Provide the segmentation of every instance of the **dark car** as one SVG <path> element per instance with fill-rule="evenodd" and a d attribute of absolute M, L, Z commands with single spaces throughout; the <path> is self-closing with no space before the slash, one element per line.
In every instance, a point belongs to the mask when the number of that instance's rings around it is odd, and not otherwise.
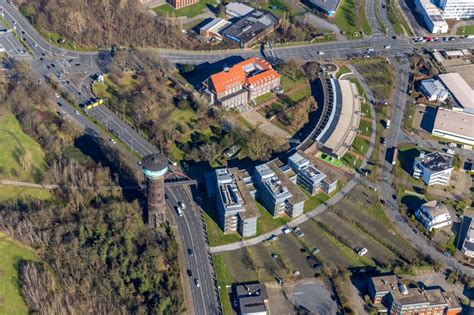
<path fill-rule="evenodd" d="M 188 269 L 187 270 L 187 275 L 190 277 L 192 277 L 192 271 Z"/>
<path fill-rule="evenodd" d="M 51 66 L 52 67 L 54 68 L 55 66 L 56 65 L 52 63 Z"/>
<path fill-rule="evenodd" d="M 81 64 L 80 63 L 76 63 L 75 66 L 80 66 Z"/>
<path fill-rule="evenodd" d="M 192 249 L 188 249 L 188 252 L 189 256 L 193 256 L 193 250 Z"/>

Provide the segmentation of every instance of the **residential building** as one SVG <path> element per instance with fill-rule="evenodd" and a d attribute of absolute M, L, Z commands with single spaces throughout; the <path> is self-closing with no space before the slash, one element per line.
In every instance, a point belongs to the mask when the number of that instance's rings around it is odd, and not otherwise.
<path fill-rule="evenodd" d="M 311 194 L 313 195 L 321 190 L 322 182 L 326 178 L 326 174 L 317 169 L 313 164 L 310 164 L 309 160 L 302 156 L 300 153 L 297 152 L 288 158 L 288 164 L 293 170 L 297 175 L 296 179 L 296 183 L 301 186 Z"/>
<path fill-rule="evenodd" d="M 470 208 L 465 210 L 459 234 L 460 243 L 461 245 L 460 249 L 467 258 L 472 259 L 474 258 L 474 209 Z"/>
<path fill-rule="evenodd" d="M 173 8 L 178 9 L 195 4 L 199 2 L 199 0 L 167 0 L 167 1 Z"/>
<path fill-rule="evenodd" d="M 447 33 L 449 27 L 442 15 L 442 11 L 437 7 L 429 0 L 415 0 L 415 4 L 418 11 L 422 15 L 423 19 L 426 24 L 427 28 L 431 33 L 436 34 L 443 33 Z"/>
<path fill-rule="evenodd" d="M 442 15 L 444 19 L 469 19 L 474 18 L 474 1 L 470 0 L 432 0 L 436 5 L 443 10 Z"/>
<path fill-rule="evenodd" d="M 430 101 L 434 101 L 443 102 L 448 98 L 449 94 L 447 90 L 444 86 L 439 80 L 432 79 L 428 79 L 426 80 L 422 80 L 419 87 L 424 96 Z"/>
<path fill-rule="evenodd" d="M 232 2 L 228 4 L 227 4 L 225 8 L 226 8 L 226 14 L 230 17 L 234 17 L 239 18 L 247 15 L 253 11 L 254 9 L 251 7 L 241 3 L 236 2 Z"/>
<path fill-rule="evenodd" d="M 238 169 L 234 168 L 232 169 L 223 168 L 215 170 L 213 173 L 206 174 L 206 180 L 209 196 L 215 201 L 217 210 L 219 224 L 223 230 L 225 234 L 232 233 L 238 231 L 244 237 L 256 235 L 257 220 L 260 214 L 244 182 L 245 178 L 241 175 Z"/>
<path fill-rule="evenodd" d="M 255 10 L 244 16 L 223 30 L 222 34 L 229 39 L 239 44 L 241 48 L 249 47 L 265 36 L 277 29 L 280 23 L 280 18 L 269 12 L 261 10 Z"/>
<path fill-rule="evenodd" d="M 223 38 L 221 34 L 219 32 L 230 24 L 230 22 L 222 18 L 215 18 L 210 21 L 200 28 L 200 35 L 204 37 L 205 38 L 214 38 L 218 40 L 222 40 Z"/>
<path fill-rule="evenodd" d="M 474 145 L 474 114 L 459 111 L 455 111 L 443 108 L 438 108 L 432 131 L 432 135 L 446 139 L 467 144 L 468 145 Z"/>
<path fill-rule="evenodd" d="M 435 152 L 428 154 L 421 152 L 419 157 L 415 158 L 414 164 L 413 169 L 414 167 L 413 177 L 417 178 L 421 177 L 424 183 L 429 186 L 437 184 L 442 185 L 448 185 L 453 169 L 453 167 L 449 159 L 444 155 L 438 152 Z"/>
<path fill-rule="evenodd" d="M 302 192 L 287 178 L 285 176 L 281 170 L 272 163 L 267 163 L 255 167 L 254 180 L 257 186 L 256 199 L 260 201 L 265 208 L 271 213 L 273 217 L 277 217 L 286 214 L 293 218 L 303 214 L 304 208 L 304 202 L 306 198 Z"/>
<path fill-rule="evenodd" d="M 434 229 L 441 228 L 452 224 L 451 217 L 449 211 L 445 205 L 438 201 L 432 200 L 421 205 L 420 208 L 416 210 L 415 215 L 417 219 L 421 222 L 426 229 L 430 232 Z"/>
<path fill-rule="evenodd" d="M 310 7 L 322 12 L 328 16 L 330 17 L 335 15 L 338 7 L 340 3 L 340 0 L 307 0 L 305 3 Z"/>
<path fill-rule="evenodd" d="M 438 287 L 434 288 L 416 287 L 410 287 L 400 282 L 396 275 L 388 275 L 384 276 L 372 277 L 369 283 L 369 294 L 375 306 L 379 307 L 379 312 L 391 315 L 426 314 L 439 315 L 447 314 L 452 315 L 461 315 L 462 308 L 458 298 L 451 292 L 445 292 Z"/>
<path fill-rule="evenodd" d="M 270 92 L 280 85 L 280 75 L 272 67 L 269 63 L 256 57 L 252 57 L 220 72 L 212 75 L 203 83 L 204 90 L 209 95 L 211 104 L 217 103 L 228 109 L 246 104 L 259 96 Z"/>
<path fill-rule="evenodd" d="M 243 283 L 235 286 L 234 290 L 237 301 L 238 307 L 238 315 L 266 315 L 267 313 L 268 296 L 266 290 L 265 285 L 257 282 L 253 283 Z"/>
<path fill-rule="evenodd" d="M 474 91 L 459 73 L 446 73 L 438 75 L 439 78 L 442 82 L 447 88 L 451 94 L 455 106 L 452 109 L 462 111 L 469 113 L 474 114 Z"/>

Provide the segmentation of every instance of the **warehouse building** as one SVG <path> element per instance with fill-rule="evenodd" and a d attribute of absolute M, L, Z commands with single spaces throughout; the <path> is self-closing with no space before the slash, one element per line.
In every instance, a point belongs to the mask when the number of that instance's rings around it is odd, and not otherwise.
<path fill-rule="evenodd" d="M 228 4 L 227 4 L 225 8 L 226 8 L 226 15 L 230 17 L 230 18 L 235 17 L 240 18 L 250 13 L 254 10 L 253 8 L 244 4 L 236 2 L 232 2 Z"/>
<path fill-rule="evenodd" d="M 474 91 L 462 77 L 459 73 L 447 73 L 438 75 L 439 78 L 449 91 L 455 104 L 453 108 L 455 110 L 463 111 L 469 113 L 474 114 Z"/>
<path fill-rule="evenodd" d="M 471 114 L 459 111 L 455 111 L 447 109 L 442 108 L 438 108 L 432 132 L 432 135 L 446 139 L 467 144 L 470 145 L 474 145 L 474 114 Z"/>
<path fill-rule="evenodd" d="M 220 18 L 215 18 L 200 28 L 200 35 L 204 37 L 205 38 L 214 38 L 218 40 L 222 40 L 223 38 L 221 34 L 219 32 L 230 24 L 230 22 L 224 19 Z"/>

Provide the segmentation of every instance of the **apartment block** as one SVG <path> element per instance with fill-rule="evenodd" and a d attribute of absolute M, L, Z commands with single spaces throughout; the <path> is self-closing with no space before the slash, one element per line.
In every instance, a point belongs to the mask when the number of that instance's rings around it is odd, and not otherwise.
<path fill-rule="evenodd" d="M 429 31 L 434 34 L 447 33 L 449 27 L 445 20 L 444 20 L 442 11 L 429 0 L 415 0 L 415 4 L 417 8 L 419 13 L 423 16 L 424 21 L 427 26 Z"/>
<path fill-rule="evenodd" d="M 448 185 L 450 180 L 453 169 L 450 159 L 438 152 L 435 152 L 428 154 L 421 152 L 419 157 L 415 158 L 414 165 L 413 177 L 417 179 L 421 177 L 424 183 L 429 186 L 437 184 L 440 185 Z"/>
<path fill-rule="evenodd" d="M 245 179 L 236 168 L 231 169 L 225 168 L 220 168 L 211 173 L 206 174 L 206 180 L 209 196 L 215 201 L 218 217 L 218 222 L 225 234 L 229 233 L 238 232 L 244 237 L 256 235 L 257 221 L 260 214 L 245 183 Z"/>
<path fill-rule="evenodd" d="M 277 217 L 286 214 L 293 218 L 303 214 L 304 208 L 304 202 L 306 198 L 304 195 L 284 174 L 274 163 L 269 163 L 256 166 L 254 174 L 254 181 L 257 186 L 257 190 L 256 197 L 271 214 L 273 217 Z"/>
<path fill-rule="evenodd" d="M 225 68 L 224 71 L 211 75 L 203 84 L 204 91 L 209 95 L 211 104 L 218 104 L 228 109 L 243 105 L 264 94 L 272 92 L 273 89 L 280 86 L 280 75 L 272 67 L 269 63 L 256 57 L 252 57 L 229 68 Z"/>
<path fill-rule="evenodd" d="M 432 0 L 442 11 L 442 15 L 444 19 L 467 19 L 474 18 L 474 1 L 470 0 Z"/>

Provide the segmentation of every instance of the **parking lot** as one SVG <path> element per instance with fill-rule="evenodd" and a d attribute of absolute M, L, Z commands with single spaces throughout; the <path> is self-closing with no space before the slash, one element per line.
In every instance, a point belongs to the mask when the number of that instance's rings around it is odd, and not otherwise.
<path fill-rule="evenodd" d="M 13 58 L 26 56 L 28 55 L 25 49 L 12 32 L 8 31 L 4 32 L 0 32 L 0 46 L 2 46 L 9 57 Z"/>

